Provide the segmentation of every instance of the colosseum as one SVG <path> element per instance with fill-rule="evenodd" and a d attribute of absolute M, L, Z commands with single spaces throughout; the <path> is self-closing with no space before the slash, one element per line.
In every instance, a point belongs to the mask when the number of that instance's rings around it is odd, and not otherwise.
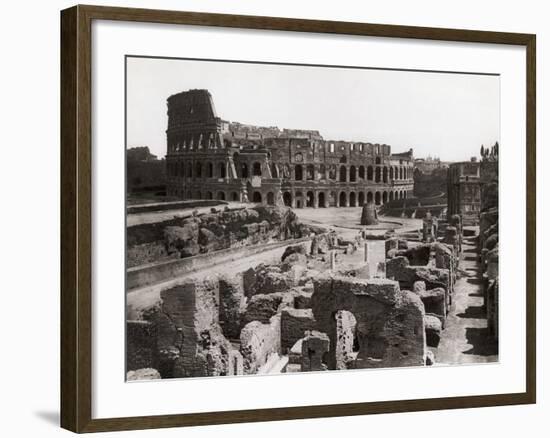
<path fill-rule="evenodd" d="M 294 208 L 340 207 L 361 206 L 368 201 L 382 206 L 386 202 L 412 196 L 414 159 L 412 149 L 403 153 L 392 153 L 390 145 L 347 141 L 325 140 L 317 130 L 280 129 L 276 127 L 261 127 L 226 121 L 217 116 L 212 96 L 208 90 L 195 89 L 172 95 L 167 99 L 168 113 L 167 142 L 167 194 L 184 199 L 215 199 L 240 202 L 250 202 L 268 205 L 283 204 Z"/>

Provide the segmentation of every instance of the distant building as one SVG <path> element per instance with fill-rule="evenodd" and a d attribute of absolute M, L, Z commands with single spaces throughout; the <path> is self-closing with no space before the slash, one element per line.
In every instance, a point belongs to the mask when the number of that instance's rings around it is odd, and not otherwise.
<path fill-rule="evenodd" d="M 414 167 L 424 174 L 430 174 L 435 170 L 448 168 L 448 163 L 442 161 L 438 158 L 433 158 L 429 156 L 426 158 L 416 158 L 414 161 Z"/>
<path fill-rule="evenodd" d="M 280 129 L 276 127 L 261 127 L 226 121 L 217 116 L 211 94 L 206 90 L 190 90 L 170 96 L 167 101 L 168 109 L 167 152 L 168 195 L 189 199 L 215 199 L 268 204 L 283 204 L 294 207 L 360 206 L 371 200 L 379 205 L 392 200 L 405 198 L 413 194 L 413 151 L 392 155 L 390 145 L 359 142 L 325 140 L 317 130 Z"/>
<path fill-rule="evenodd" d="M 461 216 L 464 225 L 477 225 L 479 221 L 481 194 L 480 162 L 473 158 L 468 162 L 464 162 L 452 163 L 449 168 L 447 176 L 448 203 L 447 214 L 449 216 L 456 214 Z"/>

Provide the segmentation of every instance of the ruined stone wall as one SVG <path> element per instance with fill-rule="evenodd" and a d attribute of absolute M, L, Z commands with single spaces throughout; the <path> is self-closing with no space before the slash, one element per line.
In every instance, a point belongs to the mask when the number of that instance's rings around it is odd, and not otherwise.
<path fill-rule="evenodd" d="M 307 227 L 300 224 L 296 216 L 290 209 L 282 207 L 271 207 L 257 206 L 257 207 L 235 210 L 227 210 L 183 218 L 177 218 L 160 222 L 138 225 L 127 228 L 127 263 L 128 267 L 177 258 L 183 258 L 229 248 L 233 248 L 267 242 L 300 237 L 307 234 Z"/>

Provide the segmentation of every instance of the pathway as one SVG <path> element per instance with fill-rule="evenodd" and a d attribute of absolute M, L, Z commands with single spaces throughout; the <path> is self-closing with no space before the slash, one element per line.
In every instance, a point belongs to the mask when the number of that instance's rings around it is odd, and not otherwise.
<path fill-rule="evenodd" d="M 439 347 L 435 349 L 436 363 L 441 364 L 481 363 L 498 361 L 498 344 L 487 335 L 487 322 L 483 305 L 483 293 L 481 275 L 479 267 L 475 237 L 469 237 L 464 239 L 462 256 L 459 268 L 462 272 L 461 278 L 457 280 L 451 308 L 446 321 L 446 327 L 443 331 Z"/>

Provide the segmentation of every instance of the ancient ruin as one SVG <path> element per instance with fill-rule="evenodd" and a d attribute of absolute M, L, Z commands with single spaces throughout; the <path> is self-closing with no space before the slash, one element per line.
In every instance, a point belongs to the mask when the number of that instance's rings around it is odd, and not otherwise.
<path fill-rule="evenodd" d="M 488 153 L 483 147 L 481 159 L 443 165 L 439 160 L 416 160 L 424 188 L 413 195 L 413 152 L 392 155 L 390 145 L 324 140 L 317 131 L 281 130 L 226 122 L 218 117 L 208 90 L 189 90 L 168 98 L 167 190 L 171 201 L 128 205 L 127 226 L 126 282 L 127 326 L 126 367 L 128 381 L 175 378 L 339 371 L 375 368 L 413 367 L 498 361 L 498 251 L 498 143 Z M 430 192 L 429 174 L 436 179 Z"/>

